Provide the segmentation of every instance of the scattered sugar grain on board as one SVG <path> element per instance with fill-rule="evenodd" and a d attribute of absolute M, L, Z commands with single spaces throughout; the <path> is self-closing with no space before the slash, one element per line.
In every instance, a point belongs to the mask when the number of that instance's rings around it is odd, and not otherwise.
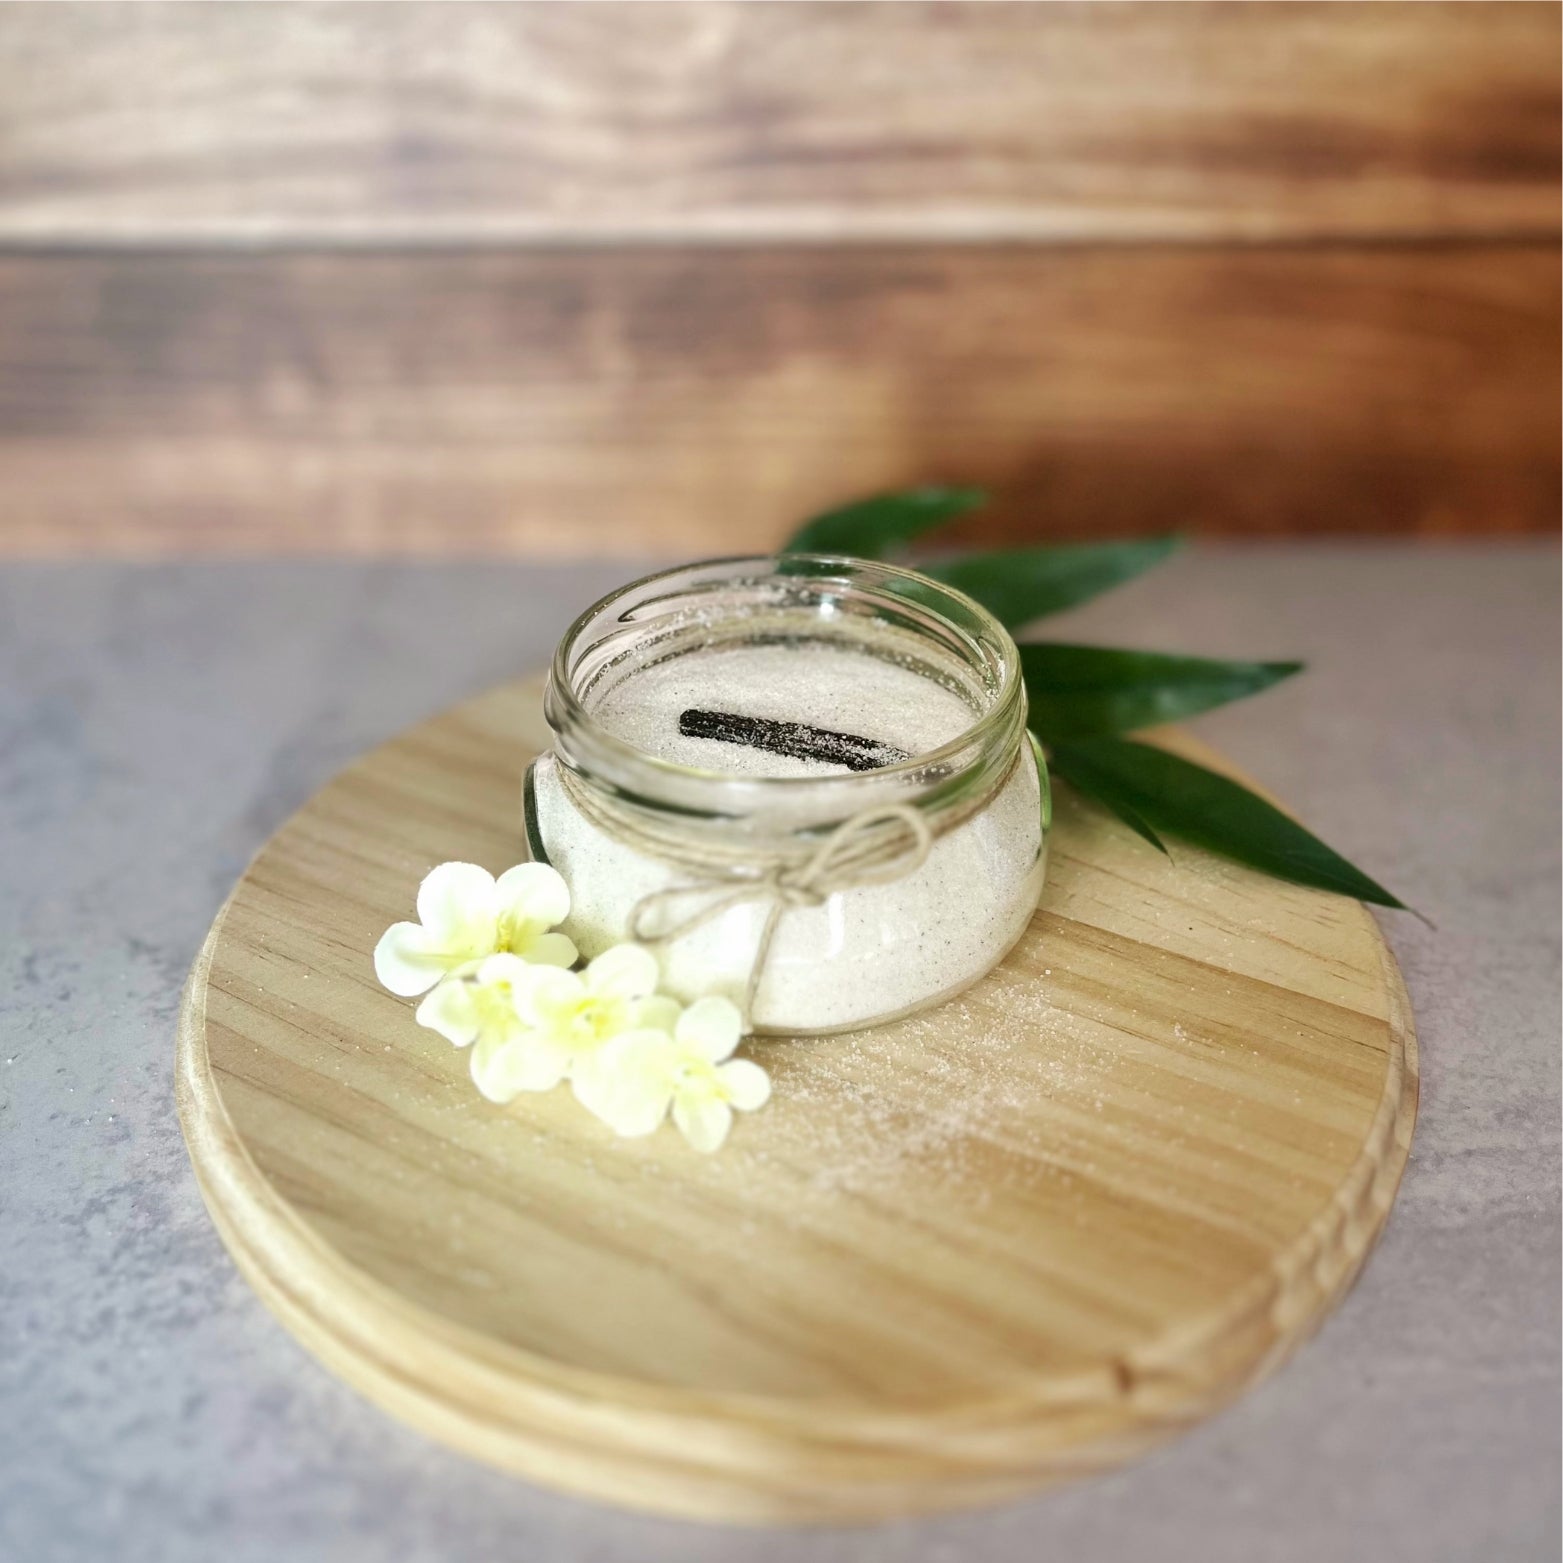
<path fill-rule="evenodd" d="M 968 1191 L 978 1206 L 991 1200 L 996 1151 L 1013 1179 L 1031 1185 L 1039 1177 L 1057 1179 L 1059 1170 L 1044 1157 L 1017 1164 L 1013 1156 L 1021 1144 L 1045 1153 L 1048 1129 L 1031 1118 L 1037 1070 L 1045 1070 L 1054 1094 L 1065 1094 L 1101 1072 L 1104 1058 L 1096 1049 L 1072 1048 L 1073 1059 L 1051 1049 L 1053 1029 L 1045 1020 L 1056 1011 L 1044 1000 L 1034 1003 L 1040 1026 L 1017 1031 L 1007 995 L 997 1006 L 963 997 L 896 1027 L 841 1038 L 848 1052 L 883 1072 L 881 1080 L 856 1080 L 835 1070 L 822 1073 L 818 1089 L 798 1082 L 789 1086 L 788 1099 L 809 1101 L 810 1158 L 816 1164 L 809 1191 L 819 1196 L 868 1192 L 900 1181 L 910 1165 L 946 1185 L 982 1178 Z M 909 1102 L 905 1086 L 912 1080 L 920 1087 Z M 1039 1056 L 1031 1056 L 1039 1036 L 1045 1039 Z M 1011 1024 L 994 1026 L 999 1011 Z"/>

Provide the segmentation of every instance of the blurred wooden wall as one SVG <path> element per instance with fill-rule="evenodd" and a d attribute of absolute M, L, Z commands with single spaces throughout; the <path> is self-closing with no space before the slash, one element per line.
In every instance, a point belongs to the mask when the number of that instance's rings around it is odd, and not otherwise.
<path fill-rule="evenodd" d="M 1555 532 L 1559 508 L 1559 8 L 1552 3 L 710 4 L 37 4 L 0 7 L 0 551 L 28 554 L 362 550 L 717 553 L 767 545 L 803 514 L 856 493 L 922 480 L 988 484 L 998 500 L 972 536 L 1077 537 L 1173 529 L 1240 534 Z"/>

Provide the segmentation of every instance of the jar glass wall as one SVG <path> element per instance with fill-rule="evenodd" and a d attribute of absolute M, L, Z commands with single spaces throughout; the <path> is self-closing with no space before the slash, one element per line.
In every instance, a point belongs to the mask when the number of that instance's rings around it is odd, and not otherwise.
<path fill-rule="evenodd" d="M 566 632 L 552 666 L 544 707 L 556 741 L 528 775 L 527 824 L 532 852 L 559 867 L 572 888 L 569 932 L 587 956 L 643 931 L 653 899 L 662 915 L 663 988 L 687 1002 L 710 992 L 750 1001 L 755 1030 L 801 1032 L 848 1029 L 911 1012 L 958 992 L 989 970 L 1020 936 L 1036 904 L 1045 868 L 1048 781 L 1025 732 L 1025 697 L 1013 640 L 991 615 L 964 594 L 897 566 L 821 556 L 733 559 L 683 567 L 632 583 L 594 605 Z"/>

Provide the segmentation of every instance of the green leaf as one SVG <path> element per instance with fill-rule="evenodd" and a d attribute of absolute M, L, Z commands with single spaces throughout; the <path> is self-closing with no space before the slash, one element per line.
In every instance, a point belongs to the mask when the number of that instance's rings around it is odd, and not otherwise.
<path fill-rule="evenodd" d="M 1022 645 L 1019 649 L 1030 705 L 1030 722 L 1047 741 L 1108 734 L 1183 718 L 1259 692 L 1300 670 L 1301 662 L 1262 663 L 1221 661 L 1128 650 L 1047 643 Z"/>
<path fill-rule="evenodd" d="M 1140 813 L 1120 797 L 1092 794 L 1097 801 L 1164 855 L 1170 856 L 1168 849 L 1158 833 Z M 1089 791 L 1084 786 L 1080 791 Z"/>
<path fill-rule="evenodd" d="M 901 546 L 928 531 L 984 504 L 987 496 L 982 490 L 933 487 L 872 497 L 816 517 L 804 524 L 784 546 L 783 551 L 837 554 L 872 560 L 886 559 Z"/>
<path fill-rule="evenodd" d="M 1403 903 L 1280 810 L 1232 780 L 1168 752 L 1134 741 L 1106 737 L 1050 744 L 1051 767 L 1079 790 L 1120 814 L 1126 809 L 1152 827 L 1282 879 L 1402 910 Z"/>
<path fill-rule="evenodd" d="M 1168 850 L 1156 832 L 1134 809 L 1111 798 L 1099 797 L 1095 799 L 1164 855 L 1169 855 Z M 1043 778 L 1044 796 L 1044 809 L 1043 828 L 1045 833 L 1050 827 L 1052 818 L 1049 760 L 1036 733 L 1028 730 L 1027 735 L 1036 758 L 1039 774 Z"/>
<path fill-rule="evenodd" d="M 955 560 L 919 565 L 923 572 L 972 596 L 1012 630 L 1046 615 L 1080 604 L 1160 563 L 1180 546 L 1179 538 L 1168 536 L 1102 545 L 1053 545 L 972 554 Z"/>

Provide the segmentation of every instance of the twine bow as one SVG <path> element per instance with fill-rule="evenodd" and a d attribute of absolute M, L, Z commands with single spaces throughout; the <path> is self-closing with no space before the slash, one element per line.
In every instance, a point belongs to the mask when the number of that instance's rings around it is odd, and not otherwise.
<path fill-rule="evenodd" d="M 915 872 L 927 859 L 934 837 L 921 812 L 904 803 L 868 808 L 842 822 L 802 863 L 781 862 L 740 876 L 716 873 L 698 877 L 694 883 L 655 890 L 641 897 L 632 907 L 626 924 L 631 938 L 648 945 L 669 943 L 720 917 L 733 908 L 751 902 L 767 902 L 767 912 L 745 989 L 744 1011 L 753 1024 L 753 1005 L 781 917 L 790 908 L 819 907 L 836 892 L 865 885 L 891 883 Z M 654 927 L 660 914 L 671 914 L 682 901 L 703 898 L 694 908 L 661 928 Z"/>

